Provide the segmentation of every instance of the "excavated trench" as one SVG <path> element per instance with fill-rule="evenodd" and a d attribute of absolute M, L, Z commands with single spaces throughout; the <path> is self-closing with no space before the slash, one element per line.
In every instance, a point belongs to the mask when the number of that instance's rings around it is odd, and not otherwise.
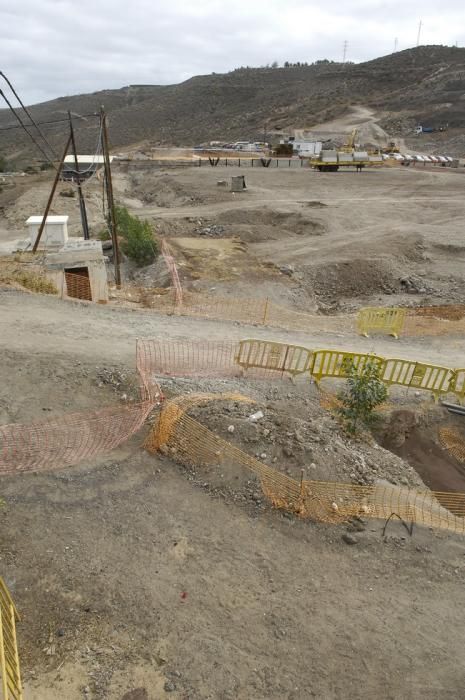
<path fill-rule="evenodd" d="M 410 410 L 402 410 L 394 411 L 380 433 L 379 440 L 380 444 L 409 463 L 417 472 L 427 487 L 436 492 L 448 492 L 465 493 L 465 464 L 456 459 L 449 451 L 440 445 L 438 432 L 441 427 L 452 427 L 457 433 L 462 434 L 465 445 L 465 419 L 456 419 L 449 415 L 444 409 L 437 408 L 426 415 Z M 438 500 L 442 501 L 439 495 Z"/>

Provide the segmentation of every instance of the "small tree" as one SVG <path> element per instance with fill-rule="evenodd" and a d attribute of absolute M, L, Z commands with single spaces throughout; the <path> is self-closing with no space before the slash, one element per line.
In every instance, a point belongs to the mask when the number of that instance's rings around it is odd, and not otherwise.
<path fill-rule="evenodd" d="M 380 378 L 381 364 L 373 359 L 366 362 L 361 368 L 357 368 L 352 361 L 348 369 L 347 387 L 338 396 L 341 406 L 337 409 L 345 424 L 346 429 L 350 434 L 355 435 L 362 425 L 367 428 L 371 428 L 378 418 L 374 412 L 375 408 L 386 400 L 387 394 L 387 388 Z"/>
<path fill-rule="evenodd" d="M 149 265 L 155 260 L 158 255 L 158 246 L 153 236 L 152 227 L 148 221 L 141 221 L 137 217 L 133 217 L 125 207 L 116 207 L 116 215 L 118 231 L 124 240 L 121 247 L 124 253 L 139 266 Z"/>

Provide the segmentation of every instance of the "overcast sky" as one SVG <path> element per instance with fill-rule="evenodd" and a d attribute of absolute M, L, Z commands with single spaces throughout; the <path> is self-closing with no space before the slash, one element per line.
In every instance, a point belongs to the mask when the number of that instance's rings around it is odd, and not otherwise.
<path fill-rule="evenodd" d="M 465 47 L 465 3 L 461 0 L 385 0 L 181 0 L 0 0 L 0 68 L 12 81 L 25 101 L 30 104 L 56 97 L 140 83 L 161 84 L 180 82 L 194 75 L 227 71 L 242 65 L 258 66 L 275 61 L 311 61 L 321 58 L 342 60 L 344 40 L 348 42 L 347 59 L 358 62 L 393 52 L 396 36 L 399 50 L 416 46 L 419 23 L 422 19 L 421 44 L 456 44 Z"/>

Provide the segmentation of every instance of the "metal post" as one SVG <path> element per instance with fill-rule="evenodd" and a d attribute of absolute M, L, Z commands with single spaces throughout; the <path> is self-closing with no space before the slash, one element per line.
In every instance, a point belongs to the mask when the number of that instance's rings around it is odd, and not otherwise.
<path fill-rule="evenodd" d="M 101 111 L 102 143 L 105 166 L 105 176 L 107 188 L 107 193 L 110 221 L 111 232 L 113 247 L 115 274 L 115 280 L 117 288 L 121 288 L 120 261 L 116 217 L 113 194 L 111 171 L 109 156 L 108 137 L 106 119 L 106 115 L 102 106 Z"/>
<path fill-rule="evenodd" d="M 268 308 L 269 303 L 269 299 L 267 297 L 265 300 L 265 305 L 263 317 L 262 321 L 262 325 L 266 325 Z"/>
<path fill-rule="evenodd" d="M 82 227 L 85 241 L 90 239 L 85 201 L 81 186 L 81 182 L 79 174 L 79 168 L 76 145 L 72 121 L 71 112 L 68 111 L 69 122 L 70 126 L 71 144 L 74 156 L 77 183 L 81 218 Z"/>
<path fill-rule="evenodd" d="M 39 244 L 46 222 L 47 217 L 51 206 L 56 189 L 60 176 L 62 169 L 63 164 L 69 148 L 71 141 L 71 134 L 70 134 L 67 141 L 64 149 L 63 154 L 57 169 L 54 182 L 52 188 L 45 210 L 44 216 L 40 225 L 37 237 L 33 247 L 33 253 L 35 253 Z"/>

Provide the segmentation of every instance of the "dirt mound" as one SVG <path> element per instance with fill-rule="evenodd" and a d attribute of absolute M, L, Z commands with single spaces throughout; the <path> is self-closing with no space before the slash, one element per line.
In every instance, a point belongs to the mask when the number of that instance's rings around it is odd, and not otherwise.
<path fill-rule="evenodd" d="M 324 224 L 317 220 L 306 217 L 299 213 L 280 212 L 269 208 L 261 208 L 259 209 L 235 209 L 222 212 L 217 218 L 217 222 L 221 225 L 227 226 L 231 232 L 235 232 L 243 240 L 250 243 L 268 240 L 277 240 L 284 235 L 313 236 L 321 236 L 327 231 Z"/>
<path fill-rule="evenodd" d="M 415 486 L 423 486 L 414 470 L 390 453 L 373 444 L 355 441 L 348 437 L 332 414 L 321 409 L 318 392 L 314 389 L 309 396 L 308 386 L 283 386 L 268 388 L 258 398 L 254 405 L 232 402 L 195 407 L 189 414 L 225 440 L 235 445 L 245 452 L 297 480 L 301 478 L 355 483 L 361 485 L 370 484 L 379 479 Z M 248 499 L 257 500 L 260 489 L 251 473 L 238 470 L 235 464 L 221 464 L 201 468 L 202 478 L 209 487 L 228 490 L 235 500 Z M 250 418 L 259 411 L 264 415 L 256 420 Z"/>
<path fill-rule="evenodd" d="M 398 281 L 393 275 L 388 264 L 378 260 L 355 259 L 355 260 L 330 263 L 319 266 L 304 266 L 302 270 L 304 287 L 311 293 L 327 302 L 337 302 L 342 298 L 368 297 L 377 293 L 392 293 L 398 288 Z"/>
<path fill-rule="evenodd" d="M 129 192 L 131 197 L 134 197 L 146 204 L 154 204 L 160 207 L 164 207 L 168 208 L 199 203 L 203 201 L 201 197 L 188 190 L 173 177 L 169 175 L 158 175 L 153 172 L 133 172 L 130 177 L 130 181 Z"/>

